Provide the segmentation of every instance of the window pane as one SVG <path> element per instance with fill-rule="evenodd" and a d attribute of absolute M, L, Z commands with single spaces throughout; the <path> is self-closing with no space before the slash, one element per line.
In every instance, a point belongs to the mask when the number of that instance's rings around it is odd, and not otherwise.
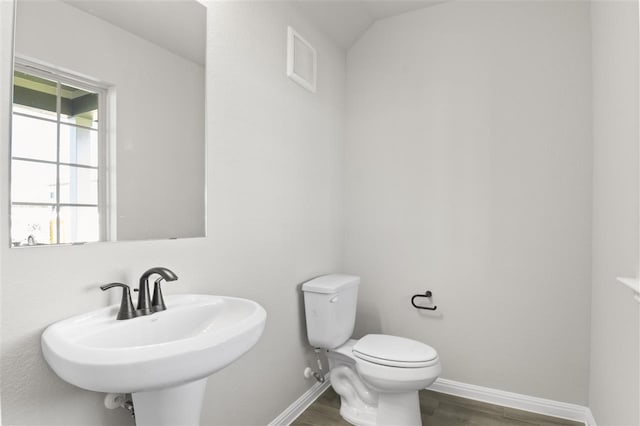
<path fill-rule="evenodd" d="M 52 203 L 56 203 L 56 166 L 54 165 L 18 160 L 12 160 L 11 179 L 11 198 L 13 202 L 25 202 Z"/>
<path fill-rule="evenodd" d="M 98 94 L 66 85 L 61 85 L 61 122 L 66 123 L 75 124 L 98 129 Z"/>
<path fill-rule="evenodd" d="M 56 123 L 39 119 L 17 115 L 14 114 L 12 122 L 12 156 L 51 161 L 56 161 L 57 157 L 57 127 Z"/>
<path fill-rule="evenodd" d="M 14 91 L 13 96 L 14 112 L 19 112 L 41 117 L 57 120 L 57 83 L 49 80 L 16 71 L 14 74 Z"/>
<path fill-rule="evenodd" d="M 60 221 L 61 233 L 60 235 L 61 243 L 67 243 L 86 242 L 99 241 L 100 234 L 98 208 L 96 207 L 60 207 Z"/>
<path fill-rule="evenodd" d="M 98 166 L 98 134 L 97 130 L 83 128 L 62 124 L 60 130 L 61 144 L 60 149 L 60 162 L 95 166 Z"/>
<path fill-rule="evenodd" d="M 51 244 L 55 243 L 56 235 L 56 223 L 54 207 L 42 206 L 19 206 L 13 205 L 11 209 L 11 237 L 13 246 L 26 245 L 34 245 Z"/>
<path fill-rule="evenodd" d="M 60 203 L 83 204 L 98 204 L 98 175 L 96 169 L 90 169 L 71 166 L 60 166 Z"/>

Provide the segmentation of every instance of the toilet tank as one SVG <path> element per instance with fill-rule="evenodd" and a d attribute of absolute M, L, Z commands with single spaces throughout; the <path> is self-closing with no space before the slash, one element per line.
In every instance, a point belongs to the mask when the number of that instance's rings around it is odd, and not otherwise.
<path fill-rule="evenodd" d="M 304 293 L 305 311 L 308 341 L 314 347 L 328 349 L 336 348 L 348 340 L 354 332 L 358 288 L 360 281 L 360 277 L 342 274 L 332 274 L 315 278 L 303 284 L 301 289 Z"/>

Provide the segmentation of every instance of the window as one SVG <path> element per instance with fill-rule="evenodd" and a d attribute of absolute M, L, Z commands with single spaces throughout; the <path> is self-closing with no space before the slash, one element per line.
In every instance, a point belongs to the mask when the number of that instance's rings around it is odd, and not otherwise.
<path fill-rule="evenodd" d="M 14 73 L 14 89 L 12 119 L 11 169 L 11 237 L 13 246 L 77 243 L 104 240 L 107 226 L 105 205 L 104 129 L 102 129 L 106 90 L 65 74 L 61 75 L 52 70 L 17 64 Z"/>

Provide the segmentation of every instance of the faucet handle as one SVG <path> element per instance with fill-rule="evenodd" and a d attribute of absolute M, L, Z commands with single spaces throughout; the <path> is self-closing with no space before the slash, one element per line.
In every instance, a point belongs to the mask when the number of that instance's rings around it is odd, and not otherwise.
<path fill-rule="evenodd" d="M 114 282 L 100 286 L 101 291 L 105 291 L 114 287 L 122 287 L 122 298 L 120 307 L 116 320 L 124 320 L 133 318 L 137 316 L 137 313 L 134 308 L 131 299 L 130 293 L 130 289 L 128 285 L 121 283 Z"/>
<path fill-rule="evenodd" d="M 161 283 L 164 279 L 164 277 L 160 277 L 154 281 L 154 289 L 152 301 L 151 312 L 157 312 L 162 311 L 167 309 L 164 301 L 161 289 Z"/>

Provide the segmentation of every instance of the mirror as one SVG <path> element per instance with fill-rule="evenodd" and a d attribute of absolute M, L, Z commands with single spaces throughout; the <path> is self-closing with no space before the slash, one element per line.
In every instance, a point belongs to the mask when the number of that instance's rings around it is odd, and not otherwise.
<path fill-rule="evenodd" d="M 197 237 L 205 236 L 205 67 L 206 7 L 195 0 L 146 1 L 142 0 L 17 0 L 16 9 L 11 155 L 11 243 L 13 247 L 75 243 Z"/>

